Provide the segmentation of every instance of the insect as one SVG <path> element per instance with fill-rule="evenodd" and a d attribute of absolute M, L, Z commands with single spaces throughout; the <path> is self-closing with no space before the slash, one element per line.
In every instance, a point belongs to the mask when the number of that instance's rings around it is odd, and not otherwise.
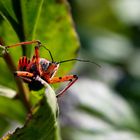
<path fill-rule="evenodd" d="M 63 63 L 71 61 L 78 61 L 89 62 L 91 61 L 86 60 L 76 59 L 72 59 L 64 60 L 59 62 L 55 62 L 49 49 L 42 45 L 40 41 L 36 40 L 32 41 L 22 42 L 12 45 L 8 46 L 6 46 L 6 49 L 14 47 L 23 45 L 36 44 L 35 46 L 33 58 L 29 59 L 25 56 L 23 56 L 19 59 L 18 64 L 17 71 L 14 72 L 14 75 L 21 78 L 24 82 L 28 83 L 29 89 L 32 90 L 40 90 L 45 84 L 46 81 L 49 84 L 51 84 L 60 82 L 64 82 L 69 81 L 68 85 L 55 96 L 58 97 L 62 96 L 65 92 L 71 85 L 75 83 L 78 78 L 78 76 L 76 75 L 68 75 L 61 77 L 55 77 L 55 75 L 58 69 L 60 64 Z M 39 49 L 40 47 L 44 47 L 49 53 L 51 58 L 51 61 L 48 60 L 44 58 L 40 58 L 39 53 Z M 96 65 L 100 66 L 99 65 L 95 63 Z M 94 62 L 90 62 L 93 63 L 94 63 Z"/>

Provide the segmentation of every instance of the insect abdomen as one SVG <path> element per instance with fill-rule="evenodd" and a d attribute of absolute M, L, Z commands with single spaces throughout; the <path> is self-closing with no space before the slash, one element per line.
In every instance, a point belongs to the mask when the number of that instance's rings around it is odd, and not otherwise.
<path fill-rule="evenodd" d="M 38 81 L 33 80 L 32 82 L 28 83 L 28 86 L 30 90 L 34 90 L 37 91 L 43 88 L 43 85 Z"/>

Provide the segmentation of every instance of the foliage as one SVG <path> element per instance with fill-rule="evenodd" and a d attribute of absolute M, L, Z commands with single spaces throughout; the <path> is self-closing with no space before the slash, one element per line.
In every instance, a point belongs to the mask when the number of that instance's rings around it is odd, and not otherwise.
<path fill-rule="evenodd" d="M 23 140 L 29 138 L 27 139 L 33 140 L 35 139 L 40 140 L 44 139 L 56 140 L 60 140 L 60 138 L 58 130 L 58 123 L 56 119 L 58 111 L 57 102 L 56 100 L 54 91 L 50 88 L 49 89 L 45 95 L 45 97 L 41 99 L 41 100 L 37 106 L 32 112 L 33 112 L 33 116 L 29 116 L 29 117 L 23 128 L 17 128 L 13 134 L 14 135 L 11 135 L 9 139 L 12 140 L 19 139 Z"/>
<path fill-rule="evenodd" d="M 56 0 L 39 0 L 41 1 L 26 0 L 22 1 L 22 0 L 17 1 L 15 0 L 0 0 L 0 42 L 2 45 L 0 48 L 0 55 L 4 57 L 0 58 L 1 71 L 0 78 L 0 99 L 2 108 L 0 110 L 0 116 L 1 120 L 0 129 L 6 130 L 10 124 L 13 120 L 22 124 L 24 123 L 26 114 L 30 111 L 31 107 L 35 106 L 38 102 L 42 99 L 44 103 L 43 107 L 39 104 L 37 111 L 33 115 L 33 119 L 29 120 L 27 127 L 20 130 L 16 130 L 15 135 L 12 136 L 11 139 L 16 139 L 17 133 L 23 133 L 28 131 L 21 139 L 26 139 L 27 135 L 32 137 L 33 133 L 28 130 L 35 126 L 35 130 L 40 128 L 39 134 L 35 134 L 42 139 L 45 139 L 47 136 L 47 139 L 59 139 L 58 126 L 56 122 L 56 114 L 57 108 L 51 108 L 52 104 L 56 104 L 56 99 L 54 98 L 48 103 L 51 97 L 43 97 L 42 90 L 33 94 L 28 91 L 27 85 L 23 84 L 23 82 L 17 78 L 14 78 L 13 73 L 16 69 L 16 66 L 19 58 L 23 55 L 30 57 L 34 54 L 34 46 L 29 45 L 27 46 L 17 47 L 9 49 L 7 54 L 4 51 L 4 46 L 14 44 L 22 41 L 39 40 L 53 53 L 54 60 L 58 61 L 70 58 L 75 58 L 76 54 L 79 44 L 72 21 L 69 9 L 69 5 L 66 1 Z M 58 73 L 58 74 L 63 75 L 69 72 L 74 64 L 70 64 L 63 65 Z M 50 59 L 49 54 L 44 50 L 40 48 L 40 55 L 45 58 Z M 39 115 L 43 116 L 39 120 L 37 126 L 35 117 Z M 9 98 L 10 94 L 12 94 L 12 90 L 14 92 L 13 96 Z M 44 126 L 40 127 L 40 125 L 45 122 Z M 6 95 L 8 97 L 2 97 Z M 9 121 L 5 120 L 9 119 Z M 0 133 L 2 135 L 2 131 Z"/>

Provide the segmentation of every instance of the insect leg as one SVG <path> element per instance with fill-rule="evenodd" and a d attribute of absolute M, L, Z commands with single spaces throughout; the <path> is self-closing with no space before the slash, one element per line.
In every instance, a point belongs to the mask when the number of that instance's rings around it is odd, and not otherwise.
<path fill-rule="evenodd" d="M 8 46 L 5 47 L 8 48 L 19 46 L 22 45 L 34 44 L 35 43 L 36 44 L 37 42 L 38 45 L 42 43 L 41 42 L 37 40 L 33 40 L 33 41 L 22 42 Z"/>
<path fill-rule="evenodd" d="M 32 78 L 34 76 L 33 73 L 28 72 L 24 71 L 16 71 L 15 70 L 14 75 L 22 79 L 28 83 L 32 82 L 33 81 L 29 78 Z"/>
<path fill-rule="evenodd" d="M 39 75 L 41 75 L 41 72 L 39 62 L 39 57 L 40 59 L 39 54 L 39 49 L 40 45 L 39 43 L 36 47 L 35 45 L 35 61 L 37 68 L 37 72 L 38 70 Z"/>
<path fill-rule="evenodd" d="M 25 77 L 24 77 L 19 76 L 19 78 L 20 78 L 26 82 L 29 83 L 33 81 L 29 78 Z"/>
<path fill-rule="evenodd" d="M 71 85 L 75 83 L 75 82 L 78 78 L 78 76 L 76 75 L 67 75 L 69 76 L 59 77 L 54 77 L 47 82 L 51 84 L 54 83 L 62 82 L 69 81 L 68 85 L 55 96 L 58 97 L 62 96 L 65 92 Z"/>
<path fill-rule="evenodd" d="M 30 62 L 27 67 L 27 70 L 29 70 L 32 64 L 35 64 L 37 68 L 37 74 L 40 75 L 41 75 L 41 73 L 39 61 L 40 57 L 39 56 L 39 50 L 40 44 L 39 44 L 35 46 L 35 51 L 33 56 Z"/>
<path fill-rule="evenodd" d="M 18 68 L 16 68 L 20 71 L 26 71 L 27 67 L 30 63 L 30 59 L 29 61 L 28 58 L 25 56 L 24 56 L 20 58 L 18 62 Z"/>
<path fill-rule="evenodd" d="M 29 72 L 23 71 L 15 71 L 14 74 L 15 76 L 22 77 L 32 78 L 34 75 L 34 74 Z"/>

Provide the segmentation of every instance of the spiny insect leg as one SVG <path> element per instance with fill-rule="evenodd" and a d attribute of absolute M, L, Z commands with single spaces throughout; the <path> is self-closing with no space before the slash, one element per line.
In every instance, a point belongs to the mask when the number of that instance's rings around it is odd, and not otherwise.
<path fill-rule="evenodd" d="M 36 40 L 31 41 L 23 42 L 22 42 L 8 46 L 5 47 L 8 48 L 19 46 L 24 45 L 35 44 L 33 43 L 37 44 L 35 43 L 40 44 L 41 44 L 40 41 Z"/>
<path fill-rule="evenodd" d="M 18 64 L 18 70 L 21 71 L 25 71 L 26 70 L 29 63 L 30 63 L 30 59 L 29 61 L 26 56 L 24 56 L 20 58 Z"/>
<path fill-rule="evenodd" d="M 14 75 L 20 77 L 26 77 L 31 78 L 35 75 L 34 74 L 29 72 L 23 71 L 16 71 L 15 70 Z"/>
<path fill-rule="evenodd" d="M 73 85 L 78 78 L 78 76 L 76 75 L 67 75 L 69 76 L 58 77 L 54 77 L 48 81 L 50 84 L 54 83 L 63 82 L 70 81 L 67 86 L 56 95 L 56 97 L 58 97 L 62 96 L 69 87 L 72 86 L 72 83 Z"/>

